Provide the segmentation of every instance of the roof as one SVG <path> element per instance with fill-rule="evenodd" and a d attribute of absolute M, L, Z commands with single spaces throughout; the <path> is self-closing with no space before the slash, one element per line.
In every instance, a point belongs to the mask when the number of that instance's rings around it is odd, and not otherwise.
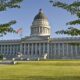
<path fill-rule="evenodd" d="M 34 17 L 34 20 L 39 19 L 47 19 L 47 18 L 43 12 L 42 9 L 40 9 L 38 14 Z"/>

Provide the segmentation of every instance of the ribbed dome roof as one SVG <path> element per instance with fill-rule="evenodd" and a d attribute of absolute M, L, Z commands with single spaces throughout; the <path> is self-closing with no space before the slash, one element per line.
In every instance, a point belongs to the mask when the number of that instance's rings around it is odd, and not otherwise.
<path fill-rule="evenodd" d="M 38 14 L 34 17 L 34 20 L 39 19 L 47 19 L 47 18 L 44 14 L 42 10 L 43 9 L 40 9 Z"/>
<path fill-rule="evenodd" d="M 35 16 L 31 26 L 31 36 L 50 36 L 50 26 L 47 18 L 44 14 L 41 8 L 36 16 Z"/>

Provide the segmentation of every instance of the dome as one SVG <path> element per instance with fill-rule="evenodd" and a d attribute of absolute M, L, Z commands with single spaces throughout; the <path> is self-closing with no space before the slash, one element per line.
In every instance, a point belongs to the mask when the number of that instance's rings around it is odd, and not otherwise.
<path fill-rule="evenodd" d="M 47 18 L 44 14 L 41 8 L 36 16 L 35 16 L 31 26 L 31 36 L 50 36 L 50 26 Z"/>
<path fill-rule="evenodd" d="M 43 9 L 40 9 L 38 14 L 34 17 L 34 20 L 39 19 L 47 19 L 47 18 L 44 14 L 42 10 Z"/>

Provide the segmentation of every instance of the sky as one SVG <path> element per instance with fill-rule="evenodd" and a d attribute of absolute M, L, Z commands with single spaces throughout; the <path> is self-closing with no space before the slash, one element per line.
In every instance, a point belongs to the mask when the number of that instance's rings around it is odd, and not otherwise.
<path fill-rule="evenodd" d="M 16 24 L 12 26 L 15 30 L 20 29 L 18 28 L 23 28 L 22 38 L 23 37 L 31 35 L 30 34 L 30 27 L 32 24 L 32 22 L 35 16 L 38 12 L 40 8 L 42 9 L 44 13 L 48 18 L 49 23 L 51 27 L 51 37 L 55 38 L 56 36 L 56 38 L 59 37 L 68 37 L 68 35 L 59 35 L 55 33 L 57 31 L 62 29 L 66 29 L 70 26 L 66 26 L 66 22 L 70 22 L 69 21 L 77 19 L 75 15 L 74 16 L 70 14 L 70 13 L 65 10 L 59 8 L 53 7 L 52 8 L 52 4 L 48 2 L 50 1 L 48 0 L 24 0 L 22 1 L 24 2 L 20 3 L 21 7 L 20 9 L 7 9 L 7 11 L 0 12 L 0 24 L 6 23 L 12 20 L 16 20 L 17 22 Z M 21 37 L 19 34 L 11 33 L 7 33 L 9 34 L 2 36 L 4 37 L 0 37 L 0 40 L 7 40 L 11 39 L 9 40 L 14 39 L 20 39 Z M 70 3 L 74 1 L 75 0 L 60 0 L 63 1 Z M 78 25 L 77 27 L 79 27 Z"/>

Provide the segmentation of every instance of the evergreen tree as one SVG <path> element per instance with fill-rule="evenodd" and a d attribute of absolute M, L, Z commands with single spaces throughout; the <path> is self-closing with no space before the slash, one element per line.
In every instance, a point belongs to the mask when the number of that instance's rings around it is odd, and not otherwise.
<path fill-rule="evenodd" d="M 52 3 L 52 6 L 64 9 L 71 13 L 71 15 L 76 15 L 77 19 L 78 20 L 74 20 L 66 23 L 66 25 L 68 25 L 73 26 L 68 28 L 69 29 L 64 30 L 60 30 L 55 33 L 60 34 L 66 34 L 74 36 L 76 35 L 76 36 L 80 35 L 80 29 L 76 28 L 73 27 L 76 25 L 80 25 L 80 0 L 76 0 L 69 4 L 70 3 L 66 3 L 59 0 L 50 0 L 50 3 Z"/>
<path fill-rule="evenodd" d="M 0 11 L 3 12 L 1 11 L 6 11 L 7 9 L 14 8 L 20 8 L 20 7 L 19 3 L 23 1 L 24 0 L 0 0 Z M 0 24 L 0 36 L 2 36 L 6 34 L 8 32 L 17 32 L 10 26 L 16 23 L 16 22 L 17 21 L 13 20 L 9 22 L 4 24 Z"/>

